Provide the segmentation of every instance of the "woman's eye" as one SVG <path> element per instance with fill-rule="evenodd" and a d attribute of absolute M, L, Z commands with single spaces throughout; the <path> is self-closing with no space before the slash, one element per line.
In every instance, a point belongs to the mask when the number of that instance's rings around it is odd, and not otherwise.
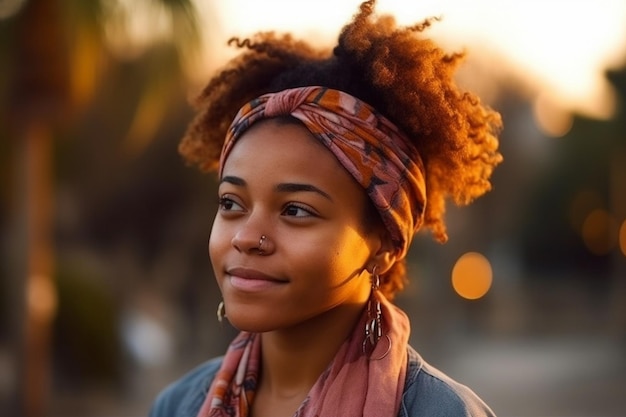
<path fill-rule="evenodd" d="M 232 199 L 227 197 L 220 197 L 218 202 L 220 210 L 225 211 L 243 211 L 243 207 L 237 203 Z"/>
<path fill-rule="evenodd" d="M 282 214 L 286 216 L 299 217 L 308 217 L 315 216 L 315 214 L 309 209 L 304 208 L 296 205 L 291 204 L 287 206 L 286 206 Z"/>

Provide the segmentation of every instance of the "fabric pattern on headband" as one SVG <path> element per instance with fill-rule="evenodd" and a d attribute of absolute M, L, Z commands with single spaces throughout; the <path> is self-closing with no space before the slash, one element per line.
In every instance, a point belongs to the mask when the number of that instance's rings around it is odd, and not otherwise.
<path fill-rule="evenodd" d="M 315 137 L 323 143 L 335 156 L 340 163 L 365 190 L 381 217 L 390 234 L 398 259 L 405 257 L 413 236 L 422 224 L 426 197 L 424 170 L 422 162 L 416 150 L 394 124 L 366 103 L 344 92 L 323 87 L 311 86 L 280 91 L 263 95 L 244 105 L 236 115 L 227 133 L 220 160 L 220 177 L 226 159 L 237 140 L 255 121 L 280 116 L 291 116 L 301 121 Z"/>

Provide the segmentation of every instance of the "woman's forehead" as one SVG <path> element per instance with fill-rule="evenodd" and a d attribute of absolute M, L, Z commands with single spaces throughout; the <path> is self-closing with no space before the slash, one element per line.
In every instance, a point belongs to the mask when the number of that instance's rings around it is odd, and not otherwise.
<path fill-rule="evenodd" d="M 329 194 L 335 192 L 361 195 L 365 196 L 365 192 L 348 171 L 339 163 L 334 154 L 302 125 L 293 123 L 285 124 L 270 119 L 256 124 L 248 129 L 234 145 L 224 164 L 223 176 L 241 176 L 249 182 L 258 182 L 289 183 L 308 183 L 328 190 Z"/>
<path fill-rule="evenodd" d="M 316 161 L 319 165 L 329 161 L 336 161 L 336 168 L 343 168 L 335 159 L 332 153 L 300 122 L 295 119 L 289 120 L 285 118 L 272 118 L 256 122 L 245 131 L 233 146 L 232 151 L 225 160 L 224 169 L 232 159 L 248 161 L 253 164 L 263 158 L 275 157 L 284 162 L 294 160 L 303 163 Z"/>

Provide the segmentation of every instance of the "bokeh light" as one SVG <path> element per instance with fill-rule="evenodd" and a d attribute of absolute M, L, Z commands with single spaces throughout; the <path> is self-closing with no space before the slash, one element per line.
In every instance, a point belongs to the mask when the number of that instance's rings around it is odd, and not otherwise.
<path fill-rule="evenodd" d="M 583 223 L 581 232 L 583 240 L 587 248 L 593 253 L 597 255 L 605 255 L 609 253 L 616 244 L 616 237 L 617 223 L 608 211 L 601 209 L 595 209 L 588 215 Z"/>
<path fill-rule="evenodd" d="M 30 278 L 27 293 L 28 312 L 29 310 L 37 322 L 46 322 L 53 318 L 56 312 L 58 303 L 56 290 L 49 276 L 37 275 Z"/>
<path fill-rule="evenodd" d="M 492 270 L 491 265 L 487 258 L 481 254 L 476 252 L 468 252 L 461 256 L 454 265 L 452 272 L 452 285 L 457 294 L 464 298 L 472 300 L 482 298 L 489 290 L 492 283 Z"/>
<path fill-rule="evenodd" d="M 560 106 L 555 105 L 549 98 L 544 95 L 539 95 L 534 102 L 533 110 L 536 123 L 540 130 L 547 136 L 556 138 L 560 138 L 569 132 L 573 124 L 573 118 L 571 113 Z"/>

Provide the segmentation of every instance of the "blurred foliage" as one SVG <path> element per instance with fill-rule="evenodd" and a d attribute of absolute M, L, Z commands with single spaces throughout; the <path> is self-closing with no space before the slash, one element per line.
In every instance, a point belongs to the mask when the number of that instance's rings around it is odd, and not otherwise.
<path fill-rule="evenodd" d="M 84 381 L 100 381 L 119 384 L 122 380 L 124 363 L 118 325 L 119 306 L 107 282 L 97 275 L 97 271 L 88 271 L 83 268 L 67 266 L 64 262 L 56 271 L 59 307 L 54 327 L 54 346 L 55 364 L 59 370 L 55 383 L 56 388 L 67 387 L 79 388 Z"/>
<path fill-rule="evenodd" d="M 130 376 L 121 372 L 124 363 L 119 332 L 121 311 L 133 302 L 128 282 L 149 280 L 147 268 L 184 237 L 186 228 L 179 230 L 172 224 L 181 223 L 181 206 L 189 197 L 189 187 L 200 184 L 181 162 L 176 153 L 176 144 L 189 117 L 186 67 L 200 49 L 200 38 L 196 12 L 190 0 L 144 0 L 142 10 L 154 10 L 169 21 L 170 35 L 144 45 L 136 54 L 126 55 L 114 50 L 109 38 L 111 33 L 128 38 L 137 2 L 89 0 L 28 0 L 13 16 L 0 20 L 0 214 L 0 226 L 3 231 L 0 276 L 3 284 L 0 288 L 0 344 L 9 346 L 17 363 L 22 358 L 20 342 L 23 312 L 13 311 L 24 307 L 10 298 L 25 277 L 15 275 L 16 269 L 8 266 L 23 260 L 26 226 L 13 227 L 15 222 L 25 222 L 19 206 L 23 196 L 23 174 L 33 168 L 24 163 L 21 143 L 30 123 L 44 124 L 48 138 L 53 139 L 52 172 L 48 173 L 54 185 L 53 217 L 54 281 L 57 285 L 58 305 L 53 328 L 55 381 L 79 386 L 89 381 L 117 381 Z M 134 273 L 121 266 L 129 256 L 141 266 Z M 87 268 L 83 267 L 90 258 L 98 261 Z M 108 266 L 119 265 L 119 271 L 111 271 Z M 18 402 L 19 391 L 10 394 Z"/>
<path fill-rule="evenodd" d="M 618 109 L 613 119 L 606 121 L 589 119 L 581 116 L 575 117 L 573 126 L 567 135 L 552 142 L 550 146 L 553 157 L 548 169 L 539 175 L 540 180 L 528 196 L 530 203 L 527 211 L 520 219 L 519 235 L 523 246 L 524 263 L 529 271 L 550 271 L 549 277 L 568 279 L 592 276 L 592 283 L 604 286 L 612 279 L 611 271 L 614 252 L 620 249 L 616 246 L 612 252 L 602 255 L 594 254 L 587 249 L 578 230 L 572 224 L 572 207 L 577 196 L 582 192 L 591 192 L 598 196 L 597 208 L 610 210 L 613 199 L 626 199 L 626 189 L 619 195 L 612 195 L 611 184 L 615 155 L 626 155 L 626 68 L 609 72 L 607 76 L 615 87 L 619 102 Z"/>

